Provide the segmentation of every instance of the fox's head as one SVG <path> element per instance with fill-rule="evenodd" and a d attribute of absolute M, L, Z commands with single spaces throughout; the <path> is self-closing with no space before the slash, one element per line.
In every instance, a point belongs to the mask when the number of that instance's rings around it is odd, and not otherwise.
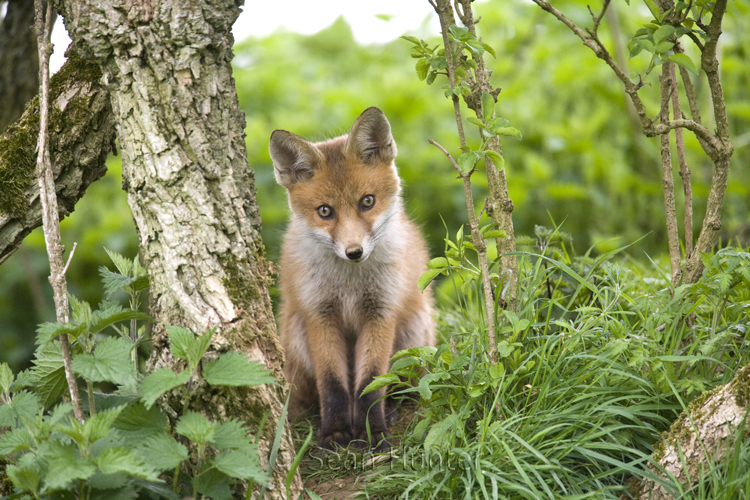
<path fill-rule="evenodd" d="M 364 111 L 355 122 L 349 134 L 323 142 L 310 143 L 298 136 L 284 130 L 275 130 L 271 136 L 269 147 L 277 182 L 288 190 L 290 207 L 295 217 L 300 218 L 314 235 L 327 242 L 341 259 L 361 262 L 368 258 L 388 222 L 400 208 L 400 182 L 393 162 L 398 151 L 388 121 L 379 108 L 371 107 Z"/>

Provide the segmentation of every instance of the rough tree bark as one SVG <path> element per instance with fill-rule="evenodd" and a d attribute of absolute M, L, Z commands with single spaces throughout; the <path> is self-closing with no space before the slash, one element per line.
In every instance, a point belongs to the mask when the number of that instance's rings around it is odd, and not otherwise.
<path fill-rule="evenodd" d="M 199 333 L 217 325 L 210 352 L 214 354 L 231 349 L 246 352 L 269 367 L 281 381 L 282 354 L 277 338 L 267 287 L 271 271 L 269 262 L 264 259 L 260 235 L 260 219 L 255 201 L 254 178 L 247 161 L 244 140 L 244 116 L 238 106 L 231 65 L 233 40 L 230 28 L 241 10 L 235 1 L 197 1 L 63 0 L 59 8 L 78 53 L 100 64 L 111 99 L 123 161 L 124 184 L 139 236 L 142 257 L 147 264 L 150 280 L 150 311 L 159 324 L 181 325 Z M 265 411 L 270 411 L 269 421 L 283 425 L 280 419 L 285 390 L 272 385 L 249 389 L 202 387 L 193 399 L 192 408 L 216 420 L 231 416 L 247 420 L 254 433 Z M 285 498 L 283 481 L 295 456 L 289 432 L 285 432 L 272 480 L 274 486 L 264 498 Z M 151 368 L 168 367 L 178 369 L 177 361 L 171 357 L 162 325 L 154 329 Z M 275 426 L 268 426 L 259 440 L 262 458 L 271 446 Z M 174 416 L 183 406 L 176 394 L 163 400 L 164 409 Z M 302 486 L 297 478 L 292 489 L 295 499 Z"/>
<path fill-rule="evenodd" d="M 668 472 L 687 489 L 690 485 L 689 477 L 695 480 L 701 467 L 709 468 L 726 457 L 727 448 L 733 445 L 736 431 L 747 414 L 750 403 L 750 364 L 739 370 L 732 381 L 700 396 L 689 405 L 687 409 L 672 425 L 661 441 L 656 444 L 652 457 Z M 637 499 L 664 500 L 674 498 L 663 487 L 652 481 L 644 481 L 633 486 L 632 492 Z"/>
<path fill-rule="evenodd" d="M 90 184 L 106 173 L 106 157 L 114 145 L 115 129 L 108 91 L 100 82 L 102 74 L 98 66 L 81 60 L 75 51 L 70 50 L 66 64 L 50 79 L 50 104 L 49 147 L 56 187 L 60 220 L 70 214 Z M 42 211 L 35 168 L 37 139 L 39 132 L 39 113 L 38 98 L 34 98 L 20 119 L 9 127 L 0 138 L 0 264 L 9 257 L 33 229 L 42 225 Z"/>
<path fill-rule="evenodd" d="M 27 102 L 31 100 L 37 93 L 39 89 L 38 72 L 38 60 L 36 40 L 32 27 L 34 20 L 34 2 L 29 0 L 9 0 L 6 5 L 6 13 L 0 22 L 0 87 L 0 102 L 4 103 L 0 108 L 0 132 L 20 117 Z"/>

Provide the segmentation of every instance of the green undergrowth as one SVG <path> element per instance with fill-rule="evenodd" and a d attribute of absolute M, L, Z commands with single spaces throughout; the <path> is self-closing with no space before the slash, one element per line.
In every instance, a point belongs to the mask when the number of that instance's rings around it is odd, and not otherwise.
<path fill-rule="evenodd" d="M 589 254 L 574 256 L 568 235 L 538 226 L 534 238 L 519 238 L 521 271 L 517 303 L 512 311 L 498 307 L 494 314 L 498 333 L 498 362 L 491 363 L 481 285 L 470 240 L 461 233 L 446 239 L 446 257 L 432 260 L 431 267 L 448 276 L 443 285 L 455 288 L 456 305 L 442 309 L 439 316 L 440 345 L 403 351 L 394 356 L 390 373 L 376 379 L 369 389 L 390 385 L 393 393 L 417 397 L 420 405 L 389 460 L 362 472 L 360 498 L 509 499 L 631 498 L 628 487 L 643 477 L 657 482 L 676 498 L 750 498 L 750 440 L 740 431 L 726 458 L 702 469 L 688 486 L 656 474 L 658 467 L 651 457 L 655 444 L 690 402 L 706 391 L 730 381 L 738 370 L 750 362 L 750 253 L 728 247 L 705 257 L 706 270 L 698 284 L 672 286 L 656 263 L 645 265 L 625 255 L 625 247 L 595 258 Z M 495 266 L 490 271 L 498 303 L 504 287 L 500 274 Z M 730 485 L 729 493 L 719 493 L 720 485 Z"/>

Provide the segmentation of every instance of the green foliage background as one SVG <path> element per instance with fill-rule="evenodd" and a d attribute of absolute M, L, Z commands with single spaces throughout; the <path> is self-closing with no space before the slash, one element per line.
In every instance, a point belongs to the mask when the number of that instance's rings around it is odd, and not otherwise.
<path fill-rule="evenodd" d="M 635 257 L 658 256 L 666 251 L 658 138 L 647 139 L 630 119 L 622 86 L 610 69 L 561 24 L 535 6 L 518 0 L 477 4 L 480 34 L 497 51 L 498 59 L 487 56 L 495 84 L 503 89 L 496 109 L 525 135 L 522 141 L 507 138 L 503 144 L 517 235 L 532 235 L 535 224 L 550 225 L 550 217 L 572 235 L 579 251 L 595 244 L 600 253 L 649 235 L 630 250 Z M 443 95 L 440 78 L 430 87 L 417 79 L 409 52 L 410 44 L 400 39 L 382 46 L 359 46 L 343 19 L 315 35 L 280 33 L 261 39 L 250 39 L 236 43 L 235 76 L 240 103 L 247 116 L 246 138 L 249 161 L 256 173 L 257 198 L 264 224 L 263 237 L 269 258 L 277 259 L 288 210 L 284 189 L 275 183 L 267 146 L 271 131 L 280 127 L 314 141 L 345 134 L 358 115 L 369 106 L 381 107 L 390 121 L 399 151 L 397 162 L 404 183 L 408 210 L 422 226 L 433 251 L 440 251 L 445 233 L 443 220 L 452 233 L 466 220 L 462 188 L 442 154 L 426 142 L 432 138 L 455 154 L 459 154 L 451 103 Z M 720 46 L 722 77 L 735 149 L 724 207 L 722 240 L 746 245 L 750 240 L 750 147 L 750 0 L 731 1 Z M 71 293 L 95 305 L 102 299 L 97 268 L 108 261 L 103 246 L 132 258 L 137 252 L 137 238 L 121 185 L 120 158 L 111 158 L 108 176 L 91 187 L 73 215 L 62 223 L 65 248 L 79 244 L 68 274 Z M 42 232 L 36 231 L 0 269 L 0 361 L 9 361 L 14 371 L 26 367 L 32 351 L 35 325 L 54 318 Z M 684 135 L 692 176 L 697 237 L 712 167 L 692 134 Z M 628 36 L 639 28 L 647 16 L 646 8 L 617 1 L 616 8 L 625 58 Z M 563 0 L 555 5 L 580 24 L 591 24 L 585 1 Z M 648 77 L 641 93 L 653 116 L 658 109 L 658 83 L 656 71 Z M 705 77 L 694 79 L 704 109 L 703 122 L 713 128 Z M 607 18 L 599 32 L 613 53 L 611 18 Z M 642 71 L 648 63 L 645 53 L 626 63 L 631 71 Z M 486 187 L 480 174 L 473 179 L 479 201 Z M 682 219 L 680 179 L 676 175 L 678 220 Z M 417 29 L 416 36 L 428 37 Z"/>

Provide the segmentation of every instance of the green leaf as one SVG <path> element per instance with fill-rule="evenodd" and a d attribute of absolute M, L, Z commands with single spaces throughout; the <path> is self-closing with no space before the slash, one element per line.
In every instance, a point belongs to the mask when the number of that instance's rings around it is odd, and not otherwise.
<path fill-rule="evenodd" d="M 170 342 L 170 349 L 173 355 L 178 358 L 187 361 L 188 359 L 188 350 L 195 340 L 195 335 L 189 330 L 179 326 L 167 325 L 166 328 Z"/>
<path fill-rule="evenodd" d="M 438 73 L 434 71 L 431 71 L 428 75 L 426 79 L 426 83 L 429 85 L 431 85 L 433 83 L 436 78 Z"/>
<path fill-rule="evenodd" d="M 6 394 L 10 394 L 10 387 L 14 380 L 14 376 L 12 371 L 7 363 L 3 362 L 0 366 L 0 386 L 2 387 L 2 391 Z"/>
<path fill-rule="evenodd" d="M 231 500 L 234 498 L 229 485 L 229 477 L 214 468 L 208 470 L 197 478 L 197 488 L 199 493 L 214 500 Z"/>
<path fill-rule="evenodd" d="M 228 476 L 240 479 L 251 479 L 255 482 L 260 483 L 267 483 L 267 477 L 259 462 L 257 450 L 253 447 L 248 450 L 236 451 L 229 451 L 218 454 L 214 460 L 214 464 L 217 469 Z"/>
<path fill-rule="evenodd" d="M 69 301 L 72 311 L 71 315 L 75 323 L 80 324 L 86 324 L 90 323 L 92 311 L 88 302 L 82 300 L 78 300 L 74 295 L 68 294 Z"/>
<path fill-rule="evenodd" d="M 502 238 L 507 238 L 507 233 L 503 230 L 499 230 L 495 229 L 497 230 L 490 230 L 485 233 L 484 236 L 485 239 Z"/>
<path fill-rule="evenodd" d="M 490 366 L 489 373 L 491 378 L 496 380 L 500 379 L 504 376 L 505 372 L 505 367 L 503 363 L 497 363 Z"/>
<path fill-rule="evenodd" d="M 167 368 L 161 368 L 152 372 L 143 379 L 138 387 L 138 393 L 141 400 L 144 404 L 146 408 L 151 408 L 157 399 L 162 395 L 172 389 L 186 383 L 190 379 L 191 373 L 188 369 L 178 374 Z"/>
<path fill-rule="evenodd" d="M 168 426 L 168 420 L 166 416 L 157 405 L 147 409 L 143 403 L 136 403 L 126 407 L 114 422 L 113 427 L 123 432 L 127 433 L 128 438 L 133 439 L 138 439 L 147 438 L 154 435 L 158 435 L 165 432 Z"/>
<path fill-rule="evenodd" d="M 213 438 L 210 443 L 214 449 L 219 450 L 235 449 L 251 444 L 248 435 L 248 430 L 243 426 L 243 422 L 231 417 L 225 421 L 216 424 Z"/>
<path fill-rule="evenodd" d="M 492 95 L 488 93 L 483 91 L 481 99 L 482 113 L 485 123 L 493 118 L 494 111 L 495 101 Z"/>
<path fill-rule="evenodd" d="M 104 286 L 104 295 L 107 300 L 116 292 L 121 289 L 123 289 L 132 283 L 133 279 L 118 273 L 115 273 L 103 266 L 99 268 L 99 273 L 102 279 L 102 282 Z"/>
<path fill-rule="evenodd" d="M 509 343 L 505 339 L 497 344 L 498 357 L 501 359 L 505 358 L 511 355 L 517 348 L 522 345 L 519 343 Z"/>
<path fill-rule="evenodd" d="M 650 40 L 644 39 L 635 39 L 635 43 L 636 43 L 645 50 L 651 53 L 655 52 L 654 51 L 654 45 Z"/>
<path fill-rule="evenodd" d="M 502 168 L 504 164 L 504 160 L 502 156 L 494 150 L 489 149 L 484 151 L 485 156 L 490 158 L 493 163 L 500 168 Z"/>
<path fill-rule="evenodd" d="M 152 321 L 151 317 L 144 313 L 130 309 L 125 309 L 118 304 L 109 302 L 105 302 L 100 309 L 94 312 L 91 318 L 90 329 L 91 333 L 98 333 L 108 326 L 118 322 L 134 319 L 144 321 Z"/>
<path fill-rule="evenodd" d="M 85 332 L 88 325 L 84 324 L 66 323 L 42 323 L 37 329 L 36 343 L 41 347 L 45 346 L 56 337 L 63 334 L 68 334 L 74 341 L 81 333 Z"/>
<path fill-rule="evenodd" d="M 36 394 L 23 390 L 16 393 L 12 398 L 11 405 L 14 413 L 17 416 L 28 421 L 35 420 L 42 408 L 39 398 Z"/>
<path fill-rule="evenodd" d="M 131 272 L 133 269 L 133 264 L 130 260 L 119 254 L 117 252 L 111 251 L 105 247 L 105 251 L 113 262 L 120 273 L 125 276 L 131 276 Z"/>
<path fill-rule="evenodd" d="M 158 481 L 158 473 L 154 468 L 147 464 L 132 450 L 119 446 L 104 449 L 96 459 L 97 467 L 105 474 L 123 473 L 135 477 L 151 481 Z"/>
<path fill-rule="evenodd" d="M 449 264 L 447 259 L 444 257 L 437 257 L 432 259 L 427 263 L 427 267 L 431 269 L 442 269 L 448 267 Z"/>
<path fill-rule="evenodd" d="M 468 122 L 473 124 L 481 128 L 483 128 L 486 126 L 485 125 L 482 121 L 475 117 L 468 117 L 467 120 Z"/>
<path fill-rule="evenodd" d="M 30 449 L 32 444 L 32 437 L 29 433 L 26 428 L 21 427 L 4 433 L 5 434 L 0 435 L 0 455 L 9 455 L 16 452 Z"/>
<path fill-rule="evenodd" d="M 386 386 L 400 382 L 400 379 L 398 375 L 392 373 L 388 373 L 380 376 L 375 377 L 373 381 L 364 388 L 360 396 L 376 391 Z"/>
<path fill-rule="evenodd" d="M 125 405 L 98 412 L 92 417 L 88 418 L 85 422 L 83 430 L 84 434 L 87 439 L 88 443 L 93 443 L 107 436 L 111 432 L 114 422 L 125 407 Z"/>
<path fill-rule="evenodd" d="M 663 54 L 673 48 L 674 44 L 673 42 L 664 41 L 659 43 L 654 47 L 654 51 L 659 54 Z"/>
<path fill-rule="evenodd" d="M 456 434 L 456 430 L 461 424 L 458 415 L 451 414 L 441 421 L 432 425 L 425 439 L 424 444 L 425 450 L 430 450 L 441 447 L 444 445 L 450 447 L 453 436 Z"/>
<path fill-rule="evenodd" d="M 175 432 L 186 437 L 200 445 L 204 445 L 208 443 L 213 439 L 215 428 L 215 424 L 208 421 L 206 417 L 194 411 L 189 411 L 181 417 L 180 417 L 175 428 Z"/>
<path fill-rule="evenodd" d="M 18 467 L 14 465 L 6 465 L 6 473 L 8 477 L 17 488 L 31 492 L 36 496 L 41 478 L 41 473 L 37 468 L 29 467 Z"/>
<path fill-rule="evenodd" d="M 203 375 L 206 381 L 212 385 L 239 386 L 255 386 L 263 384 L 276 384 L 277 380 L 270 375 L 270 370 L 267 370 L 264 365 L 257 361 L 251 361 L 244 355 L 234 351 L 222 354 L 217 360 L 205 364 L 203 368 Z"/>
<path fill-rule="evenodd" d="M 151 436 L 147 439 L 135 450 L 137 455 L 147 464 L 158 471 L 170 470 L 174 470 L 179 464 L 188 459 L 189 454 L 186 447 L 164 432 Z"/>
<path fill-rule="evenodd" d="M 416 72 L 419 79 L 421 81 L 425 80 L 427 76 L 428 72 L 430 68 L 430 64 L 426 57 L 417 61 L 416 66 Z"/>
<path fill-rule="evenodd" d="M 38 348 L 32 361 L 35 366 L 33 370 L 34 387 L 37 395 L 39 396 L 41 403 L 45 408 L 49 408 L 59 401 L 62 396 L 68 389 L 67 381 L 65 377 L 64 365 L 60 346 L 59 342 L 55 341 Z"/>
<path fill-rule="evenodd" d="M 497 57 L 496 53 L 493 47 L 492 47 L 488 44 L 484 42 L 481 42 L 484 49 L 485 50 L 488 52 L 495 58 Z"/>
<path fill-rule="evenodd" d="M 44 454 L 47 464 L 47 468 L 44 480 L 44 487 L 42 492 L 46 492 L 67 489 L 71 484 L 80 480 L 86 480 L 93 476 L 96 471 L 96 466 L 87 459 L 80 459 L 76 458 L 75 447 L 68 444 L 64 444 L 56 440 L 47 441 L 47 449 Z"/>
<path fill-rule="evenodd" d="M 458 157 L 457 163 L 460 168 L 463 172 L 468 172 L 472 170 L 476 164 L 478 160 L 477 156 L 472 152 L 470 153 L 464 153 Z"/>
<path fill-rule="evenodd" d="M 675 28 L 670 25 L 666 24 L 661 26 L 654 32 L 653 37 L 653 43 L 658 46 L 661 42 L 667 38 L 675 33 Z"/>
<path fill-rule="evenodd" d="M 643 47 L 634 40 L 630 40 L 628 44 L 629 54 L 629 58 L 631 59 L 639 54 L 643 49 Z"/>
<path fill-rule="evenodd" d="M 435 278 L 441 273 L 441 269 L 429 269 L 423 273 L 420 277 L 418 281 L 418 285 L 421 291 L 424 291 Z"/>
<path fill-rule="evenodd" d="M 667 57 L 667 61 L 668 60 L 678 65 L 683 67 L 692 73 L 696 75 L 698 74 L 698 70 L 691 59 L 687 55 L 683 54 L 674 54 Z"/>
<path fill-rule="evenodd" d="M 418 45 L 420 44 L 419 39 L 415 38 L 417 37 L 404 35 L 400 37 L 400 38 L 410 42 L 416 45 Z"/>
<path fill-rule="evenodd" d="M 187 352 L 188 362 L 193 366 L 197 366 L 210 345 L 210 341 L 216 329 L 215 327 L 205 332 L 203 335 L 198 336 L 192 344 L 188 348 Z"/>
<path fill-rule="evenodd" d="M 135 387 L 136 381 L 136 373 L 131 357 L 132 343 L 122 338 L 109 337 L 97 343 L 95 350 L 92 354 L 81 353 L 73 357 L 72 368 L 75 373 L 94 382 L 111 382 L 118 385 Z"/>
<path fill-rule="evenodd" d="M 498 127 L 495 131 L 498 135 L 503 136 L 509 136 L 514 137 L 519 140 L 523 139 L 520 131 L 513 127 Z"/>
<path fill-rule="evenodd" d="M 658 7 L 654 1 L 655 0 L 644 0 L 644 2 L 648 8 L 652 15 L 654 19 L 659 19 L 660 15 L 660 12 Z"/>

